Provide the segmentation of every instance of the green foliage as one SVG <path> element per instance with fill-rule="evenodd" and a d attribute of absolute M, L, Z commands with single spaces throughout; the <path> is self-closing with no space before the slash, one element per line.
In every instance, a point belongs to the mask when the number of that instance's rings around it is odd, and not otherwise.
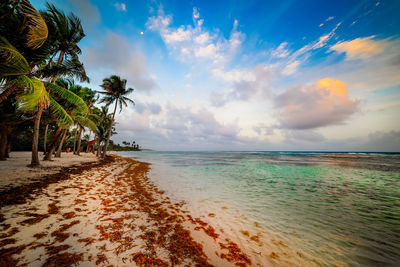
<path fill-rule="evenodd" d="M 25 75 L 30 73 L 30 67 L 28 63 L 21 53 L 11 44 L 4 37 L 0 36 L 0 79 L 9 76 Z"/>
<path fill-rule="evenodd" d="M 59 122 L 59 124 L 64 126 L 68 126 L 73 124 L 73 120 L 71 117 L 63 107 L 56 101 L 51 97 L 50 98 L 50 110 L 51 110 L 53 115 L 55 115 L 55 116 Z"/>
<path fill-rule="evenodd" d="M 27 78 L 30 80 L 33 90 L 30 92 L 25 94 L 20 97 L 21 107 L 25 110 L 30 112 L 35 111 L 38 107 L 42 105 L 46 107 L 50 104 L 50 98 L 44 85 L 41 81 L 35 78 L 30 78 L 32 79 Z"/>
<path fill-rule="evenodd" d="M 57 95 L 66 101 L 74 105 L 78 108 L 81 113 L 86 114 L 88 113 L 88 108 L 86 104 L 83 99 L 71 91 L 55 84 L 50 83 L 46 83 L 46 87 L 53 93 Z"/>
<path fill-rule="evenodd" d="M 32 6 L 28 0 L 22 0 L 21 4 L 21 8 L 22 12 L 26 19 L 26 31 L 27 29 L 26 37 L 27 41 L 26 42 L 27 47 L 34 49 L 36 49 L 42 46 L 46 40 L 48 36 L 48 29 L 46 24 L 44 20 L 38 11 Z"/>
<path fill-rule="evenodd" d="M 105 103 L 107 106 L 111 104 L 115 101 L 117 101 L 117 103 L 120 107 L 120 112 L 122 111 L 122 107 L 127 106 L 127 102 L 130 103 L 135 104 L 133 103 L 135 102 L 126 96 L 130 94 L 135 90 L 131 88 L 126 88 L 127 81 L 126 79 L 122 79 L 118 76 L 116 75 L 112 75 L 112 76 L 103 80 L 103 84 L 100 86 L 106 91 L 98 93 L 105 95 L 104 96 L 101 100 L 100 103 Z"/>

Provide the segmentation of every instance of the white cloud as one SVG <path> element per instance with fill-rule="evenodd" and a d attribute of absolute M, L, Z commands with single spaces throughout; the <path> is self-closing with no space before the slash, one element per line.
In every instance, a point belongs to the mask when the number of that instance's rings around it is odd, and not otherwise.
<path fill-rule="evenodd" d="M 336 30 L 338 29 L 341 24 L 341 22 L 339 22 L 330 32 L 326 34 L 319 37 L 319 39 L 304 46 L 292 54 L 290 58 L 295 59 L 313 50 L 319 49 L 324 47 L 328 42 L 335 34 Z"/>
<path fill-rule="evenodd" d="M 335 32 L 337 29 L 341 24 L 341 22 L 337 24 L 333 30 L 329 33 L 320 37 L 317 43 L 315 43 L 312 47 L 312 49 L 315 49 L 320 48 L 326 45 L 327 42 L 334 36 Z"/>
<path fill-rule="evenodd" d="M 296 60 L 297 61 L 294 61 L 286 65 L 282 72 L 282 74 L 288 76 L 286 75 L 291 75 L 297 72 L 298 68 L 300 64 L 300 61 Z"/>
<path fill-rule="evenodd" d="M 200 15 L 198 10 L 195 6 L 193 9 L 193 19 L 195 20 L 199 19 Z"/>
<path fill-rule="evenodd" d="M 230 82 L 239 82 L 244 80 L 245 81 L 255 81 L 256 78 L 253 72 L 245 70 L 239 69 L 234 69 L 230 71 L 223 71 L 225 70 L 218 68 L 216 68 L 212 70 L 212 74 L 216 77 L 222 78 L 224 80 Z"/>
<path fill-rule="evenodd" d="M 191 30 L 189 29 L 187 30 L 186 31 L 184 26 L 179 27 L 176 31 L 166 32 L 164 34 L 164 39 L 167 44 L 172 43 L 182 42 L 185 41 L 190 40 L 191 36 Z"/>
<path fill-rule="evenodd" d="M 203 33 L 199 35 L 194 38 L 195 42 L 199 44 L 203 44 L 209 42 L 210 38 L 210 36 L 208 32 L 204 32 L 206 33 Z"/>
<path fill-rule="evenodd" d="M 217 32 L 212 33 L 203 28 L 202 25 L 204 20 L 200 18 L 200 14 L 197 8 L 193 8 L 193 17 L 194 25 L 182 25 L 176 28 L 171 26 L 172 20 L 172 15 L 165 15 L 162 9 L 159 10 L 157 16 L 153 16 L 149 18 L 146 24 L 147 28 L 153 31 L 159 32 L 161 37 L 169 49 L 176 54 L 178 59 L 184 62 L 193 63 L 193 59 L 196 59 L 200 61 L 208 61 L 212 64 L 222 64 L 227 62 L 236 53 L 243 41 L 244 35 L 237 30 L 238 24 L 237 20 L 234 21 L 232 30 L 230 34 L 230 38 L 226 39 L 221 33 Z"/>
<path fill-rule="evenodd" d="M 116 2 L 114 5 L 117 10 L 120 11 L 125 11 L 123 12 L 127 11 L 126 4 L 121 2 Z"/>
<path fill-rule="evenodd" d="M 287 48 L 286 50 L 286 48 L 288 44 L 287 42 L 283 42 L 274 50 L 272 50 L 271 55 L 274 57 L 280 58 L 284 58 L 288 56 L 290 52 Z"/>

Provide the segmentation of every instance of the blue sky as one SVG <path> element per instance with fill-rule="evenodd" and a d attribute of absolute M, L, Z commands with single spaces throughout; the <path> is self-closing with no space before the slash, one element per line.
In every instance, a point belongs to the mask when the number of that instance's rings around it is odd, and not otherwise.
<path fill-rule="evenodd" d="M 103 78 L 116 74 L 126 78 L 130 87 L 136 88 L 132 98 L 138 103 L 117 115 L 117 135 L 112 138 L 119 142 L 134 140 L 146 148 L 166 150 L 319 150 L 400 151 L 400 15 L 400 1 L 394 1 L 152 1 L 122 1 L 59 0 L 51 2 L 67 12 L 73 12 L 81 18 L 87 35 L 80 45 L 83 51 L 81 56 L 91 80 L 89 87 L 98 90 Z M 31 1 L 38 10 L 44 7 L 44 1 Z"/>

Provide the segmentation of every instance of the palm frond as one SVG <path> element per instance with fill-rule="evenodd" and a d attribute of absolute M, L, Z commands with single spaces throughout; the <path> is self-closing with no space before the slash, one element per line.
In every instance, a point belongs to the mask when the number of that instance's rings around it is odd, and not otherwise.
<path fill-rule="evenodd" d="M 0 36 L 0 78 L 8 76 L 19 75 L 24 75 L 30 73 L 30 67 L 28 63 L 22 54 L 12 45 L 8 42 L 6 38 Z"/>
<path fill-rule="evenodd" d="M 19 99 L 21 103 L 21 108 L 22 108 L 27 111 L 32 111 L 36 110 L 38 106 L 43 105 L 46 107 L 49 105 L 50 101 L 50 97 L 42 81 L 38 80 L 35 78 L 30 78 L 31 81 L 33 89 L 32 91 L 20 97 Z"/>
<path fill-rule="evenodd" d="M 92 131 L 95 132 L 97 127 L 96 123 L 91 120 L 92 119 L 86 118 L 85 123 L 85 125 L 84 126 L 88 128 Z"/>
<path fill-rule="evenodd" d="M 22 12 L 27 19 L 27 45 L 29 48 L 36 49 L 43 45 L 46 40 L 48 36 L 48 29 L 46 24 L 44 20 L 38 11 L 32 6 L 28 0 L 22 0 L 21 5 Z"/>
<path fill-rule="evenodd" d="M 54 114 L 59 122 L 60 125 L 64 126 L 68 126 L 73 124 L 73 120 L 63 107 L 55 100 L 51 97 L 50 98 L 50 109 L 52 113 L 53 114 Z"/>
<path fill-rule="evenodd" d="M 135 102 L 131 99 L 127 97 L 122 97 L 123 100 L 132 104 L 135 105 Z"/>
<path fill-rule="evenodd" d="M 82 82 L 90 82 L 89 78 L 86 74 L 86 73 L 85 69 L 83 65 L 76 56 L 75 56 L 70 59 L 66 60 L 65 60 L 60 64 L 50 64 L 48 65 L 44 68 L 39 71 L 38 75 L 39 75 L 43 78 L 56 77 L 61 76 L 74 77 L 78 79 Z"/>
<path fill-rule="evenodd" d="M 6 86 L 9 87 L 15 86 L 22 89 L 28 89 L 28 92 L 32 92 L 34 88 L 34 86 L 32 80 L 25 75 L 20 75 L 15 78 L 7 82 Z"/>
<path fill-rule="evenodd" d="M 88 108 L 82 98 L 70 91 L 65 88 L 62 87 L 55 84 L 53 84 L 46 82 L 46 86 L 51 92 L 56 94 L 60 97 L 72 104 L 76 106 L 81 112 L 86 114 L 88 112 Z"/>

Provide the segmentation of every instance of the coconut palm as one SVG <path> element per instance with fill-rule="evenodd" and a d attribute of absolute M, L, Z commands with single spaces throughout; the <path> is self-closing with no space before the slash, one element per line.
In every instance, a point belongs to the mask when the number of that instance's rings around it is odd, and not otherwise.
<path fill-rule="evenodd" d="M 0 82 L 2 86 L 0 97 L 0 102 L 16 90 L 20 90 L 25 95 L 21 99 L 25 109 L 32 112 L 35 107 L 36 113 L 34 123 L 32 147 L 32 157 L 31 166 L 39 165 L 38 151 L 39 129 L 40 121 L 43 110 L 49 106 L 53 106 L 53 111 L 66 120 L 68 116 L 57 102 L 49 96 L 49 91 L 53 89 L 59 94 L 60 90 L 44 83 L 35 77 L 52 77 L 52 83 L 58 75 L 74 75 L 87 80 L 83 67 L 76 56 L 81 52 L 77 44 L 84 36 L 80 21 L 72 14 L 68 17 L 53 6 L 48 4 L 48 11 L 40 14 L 31 6 L 28 0 L 14 1 L 9 0 L 0 10 L 2 21 L 0 25 Z M 52 58 L 59 52 L 57 64 L 53 64 Z M 47 25 L 51 25 L 50 38 Z M 69 55 L 68 59 L 64 63 L 63 60 Z M 44 65 L 46 58 L 48 62 Z"/>
<path fill-rule="evenodd" d="M 73 80 L 57 80 L 55 86 L 61 85 L 65 85 L 69 88 L 66 88 L 59 86 L 69 93 L 76 96 L 80 100 L 76 100 L 84 103 L 85 109 L 75 105 L 75 104 L 64 97 L 59 99 L 60 104 L 62 104 L 68 114 L 72 119 L 67 123 L 60 122 L 58 128 L 51 144 L 43 160 L 51 160 L 52 153 L 55 151 L 59 138 L 63 136 L 60 143 L 59 147 L 60 147 L 58 155 L 59 157 L 61 154 L 61 150 L 66 133 L 69 127 L 74 123 L 78 124 L 80 127 L 80 132 L 84 127 L 88 127 L 91 129 L 95 129 L 95 124 L 92 120 L 96 117 L 91 114 L 91 109 L 87 106 L 93 107 L 93 105 L 96 100 L 95 95 L 95 91 L 88 88 L 83 88 L 80 86 L 74 84 Z M 79 141 L 78 144 L 79 147 Z"/>
<path fill-rule="evenodd" d="M 50 100 L 43 83 L 39 80 L 31 76 L 32 70 L 36 64 L 46 59 L 48 50 L 44 49 L 41 53 L 33 51 L 42 47 L 46 41 L 48 36 L 48 29 L 44 20 L 40 15 L 27 0 L 17 1 L 8 0 L 1 5 L 0 14 L 2 23 L 0 23 L 0 82 L 2 86 L 0 97 L 0 103 L 18 89 L 32 94 L 31 101 L 37 101 L 38 109 L 40 113 L 50 104 Z M 38 134 L 40 121 L 40 117 L 34 119 L 34 131 L 32 147 L 32 151 L 36 151 L 36 153 L 32 153 L 32 162 L 38 163 Z"/>
<path fill-rule="evenodd" d="M 115 102 L 114 112 L 113 113 L 111 122 L 108 129 L 107 139 L 104 147 L 102 157 L 105 157 L 110 139 L 115 116 L 118 104 L 120 107 L 120 113 L 122 110 L 123 106 L 127 107 L 127 102 L 134 104 L 134 101 L 126 97 L 135 90 L 131 88 L 126 89 L 127 79 L 121 79 L 118 75 L 113 75 L 108 78 L 104 79 L 102 85 L 99 85 L 106 91 L 98 93 L 104 94 L 104 96 L 99 103 L 104 103 L 108 106 Z"/>
<path fill-rule="evenodd" d="M 94 133 L 95 133 L 95 138 L 97 145 L 97 151 L 96 156 L 99 157 L 102 145 L 102 143 L 105 143 L 107 138 L 107 131 L 109 126 L 111 122 L 111 114 L 109 114 L 109 111 L 107 106 L 101 106 L 101 109 L 97 108 L 96 107 L 95 112 L 98 117 L 98 121 L 96 129 Z"/>
<path fill-rule="evenodd" d="M 48 62 L 38 73 L 42 77 L 47 77 L 52 76 L 51 81 L 54 84 L 58 76 L 62 75 L 77 76 L 82 81 L 88 81 L 83 65 L 76 56 L 81 53 L 78 43 L 85 35 L 79 19 L 73 14 L 67 15 L 63 12 L 57 9 L 54 5 L 47 3 L 47 10 L 42 13 L 42 15 L 52 31 L 53 42 L 51 46 L 51 50 L 53 54 L 52 58 Z M 51 155 L 55 149 L 58 139 L 64 126 L 60 125 L 55 136 L 57 139 L 52 142 L 51 148 L 46 154 L 44 159 L 47 160 L 51 159 Z M 58 59 L 55 64 L 52 59 L 58 53 Z M 41 112 L 36 115 L 41 117 Z"/>

